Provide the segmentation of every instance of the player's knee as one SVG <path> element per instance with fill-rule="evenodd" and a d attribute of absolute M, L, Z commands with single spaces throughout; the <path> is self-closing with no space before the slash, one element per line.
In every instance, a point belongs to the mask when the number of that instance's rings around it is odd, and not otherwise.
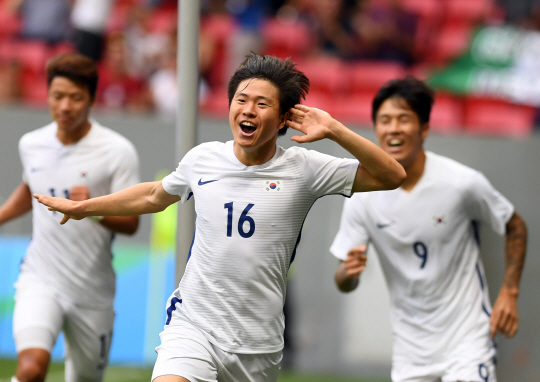
<path fill-rule="evenodd" d="M 47 365 L 34 358 L 28 357 L 19 360 L 16 377 L 19 382 L 44 382 L 47 371 Z"/>
<path fill-rule="evenodd" d="M 16 377 L 19 382 L 44 382 L 50 359 L 50 355 L 46 350 L 33 348 L 21 351 L 18 356 L 18 360 Z"/>

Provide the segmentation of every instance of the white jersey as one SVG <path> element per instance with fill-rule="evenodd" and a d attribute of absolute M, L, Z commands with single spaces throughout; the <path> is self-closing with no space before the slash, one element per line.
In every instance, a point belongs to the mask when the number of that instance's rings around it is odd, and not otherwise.
<path fill-rule="evenodd" d="M 209 341 L 225 351 L 236 353 L 270 353 L 282 350 L 284 322 L 283 313 L 287 272 L 294 257 L 304 219 L 312 205 L 319 197 L 330 194 L 350 195 L 359 161 L 338 158 L 297 147 L 285 150 L 278 146 L 274 157 L 263 165 L 245 166 L 236 157 L 233 151 L 233 141 L 204 143 L 191 150 L 183 159 L 176 170 L 163 180 L 163 187 L 170 194 L 179 195 L 184 203 L 193 193 L 197 217 L 195 234 L 186 270 L 178 288 L 171 297 L 172 305 L 168 310 L 168 322 L 173 318 L 187 319 L 201 329 Z"/>
<path fill-rule="evenodd" d="M 43 282 L 78 305 L 84 306 L 108 308 L 112 307 L 115 291 L 115 276 L 112 266 L 111 242 L 113 235 L 109 230 L 93 220 L 70 221 L 62 226 L 58 225 L 63 215 L 57 212 L 51 212 L 33 198 L 33 230 L 32 239 L 21 267 L 21 272 L 16 286 L 22 286 L 28 282 Z M 69 197 L 69 191 L 73 186 L 86 185 L 92 198 L 121 190 L 139 182 L 138 167 L 138 157 L 134 146 L 123 136 L 91 120 L 92 126 L 87 135 L 74 144 L 64 145 L 56 138 L 57 124 L 53 123 L 24 135 L 19 142 L 19 150 L 23 168 L 23 182 L 28 185 L 32 193 L 62 197 Z"/>
<path fill-rule="evenodd" d="M 390 191 L 357 194 L 345 202 L 340 229 L 330 249 L 337 258 L 344 260 L 352 247 L 372 242 L 377 251 L 390 293 L 391 303 L 391 321 L 393 329 L 393 360 L 406 363 L 427 364 L 446 360 L 452 354 L 468 355 L 483 352 L 486 360 L 495 353 L 489 337 L 489 316 L 491 309 L 479 251 L 477 227 L 482 222 L 499 234 L 505 234 L 505 225 L 514 212 L 513 205 L 496 190 L 481 173 L 447 158 L 428 152 L 424 173 L 411 193 L 400 188 Z"/>

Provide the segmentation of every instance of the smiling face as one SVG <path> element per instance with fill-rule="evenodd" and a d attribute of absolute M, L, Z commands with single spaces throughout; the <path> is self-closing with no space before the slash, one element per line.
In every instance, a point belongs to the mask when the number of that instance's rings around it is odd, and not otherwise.
<path fill-rule="evenodd" d="M 240 82 L 230 105 L 229 120 L 234 138 L 234 151 L 237 158 L 245 165 L 255 165 L 264 163 L 273 157 L 275 148 L 279 130 L 284 127 L 287 114 L 280 115 L 279 94 L 278 89 L 270 82 L 262 79 L 252 78 Z"/>
<path fill-rule="evenodd" d="M 66 137 L 68 141 L 72 141 L 77 140 L 84 136 L 90 127 L 89 116 L 90 110 L 93 103 L 88 89 L 79 85 L 65 77 L 58 76 L 53 78 L 49 86 L 48 93 L 48 103 L 51 116 L 58 125 L 58 129 L 57 136 L 66 144 Z"/>
<path fill-rule="evenodd" d="M 421 125 L 418 115 L 412 110 L 404 99 L 400 98 L 387 98 L 381 105 L 376 115 L 375 124 L 375 132 L 381 148 L 401 164 L 406 170 L 413 165 L 423 151 L 423 141 L 427 137 L 429 130 L 428 123 Z"/>

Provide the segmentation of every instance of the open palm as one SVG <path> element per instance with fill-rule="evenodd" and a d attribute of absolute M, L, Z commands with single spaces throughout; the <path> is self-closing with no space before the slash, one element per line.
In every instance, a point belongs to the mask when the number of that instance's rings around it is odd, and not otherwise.
<path fill-rule="evenodd" d="M 53 197 L 44 195 L 34 194 L 34 198 L 36 198 L 38 202 L 48 207 L 48 211 L 57 211 L 64 214 L 64 216 L 60 223 L 60 224 L 64 224 L 70 219 L 79 220 L 85 217 L 76 213 L 76 208 L 77 202 L 68 199 L 57 197 Z"/>
<path fill-rule="evenodd" d="M 289 110 L 289 118 L 286 122 L 287 126 L 303 133 L 303 136 L 295 136 L 291 137 L 291 140 L 301 143 L 313 142 L 330 137 L 331 128 L 335 120 L 331 117 L 329 113 L 319 109 L 310 107 L 303 105 L 295 105 L 295 107 Z"/>

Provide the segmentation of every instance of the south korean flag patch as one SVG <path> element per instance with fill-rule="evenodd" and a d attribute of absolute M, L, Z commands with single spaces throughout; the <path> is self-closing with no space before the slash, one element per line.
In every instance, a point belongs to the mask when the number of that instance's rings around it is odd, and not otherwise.
<path fill-rule="evenodd" d="M 282 192 L 284 184 L 282 180 L 266 180 L 262 182 L 264 186 L 264 191 L 269 192 Z"/>

